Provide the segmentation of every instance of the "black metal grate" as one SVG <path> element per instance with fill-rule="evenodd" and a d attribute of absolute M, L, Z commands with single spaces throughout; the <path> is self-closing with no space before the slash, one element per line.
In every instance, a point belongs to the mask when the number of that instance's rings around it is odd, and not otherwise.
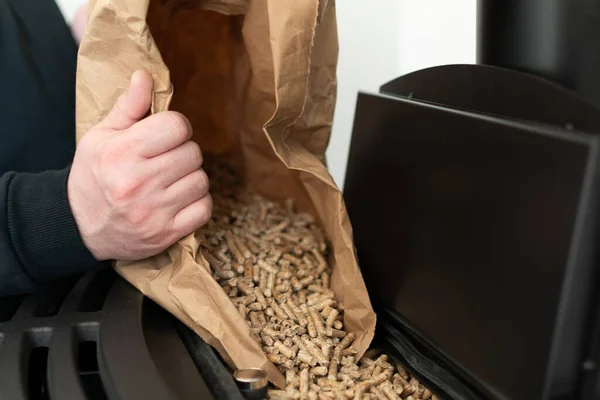
<path fill-rule="evenodd" d="M 173 318 L 122 279 L 111 269 L 102 269 L 76 280 L 64 281 L 49 291 L 32 295 L 0 299 L 0 400 L 34 400 L 87 399 L 91 400 L 130 399 L 183 399 L 212 398 L 215 389 L 209 389 L 173 325 Z M 217 372 L 227 377 L 230 384 L 236 385 L 223 364 Z M 214 357 L 212 349 L 207 350 Z"/>

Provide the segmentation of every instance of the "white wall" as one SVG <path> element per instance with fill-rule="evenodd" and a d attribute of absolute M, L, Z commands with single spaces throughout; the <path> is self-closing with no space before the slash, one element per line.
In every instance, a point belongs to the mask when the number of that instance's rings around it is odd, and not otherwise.
<path fill-rule="evenodd" d="M 437 65 L 463 63 L 475 63 L 476 37 L 476 0 L 401 0 L 399 3 L 398 26 L 400 41 L 398 51 L 400 74 L 404 74 L 420 69 Z"/>
<path fill-rule="evenodd" d="M 371 0 L 367 2 L 356 0 L 337 0 L 338 25 L 340 45 L 338 76 L 338 99 L 332 135 L 327 154 L 330 170 L 337 184 L 342 187 L 344 179 L 348 152 L 353 122 L 356 97 L 359 90 L 377 92 L 380 85 L 403 74 L 427 67 L 443 64 L 475 62 L 475 30 L 476 0 Z M 67 19 L 71 19 L 75 11 L 85 0 L 57 0 Z"/>
<path fill-rule="evenodd" d="M 398 76 L 400 68 L 399 48 L 400 44 L 399 28 L 400 0 L 371 0 L 367 2 L 355 0 L 339 0 L 336 2 L 340 51 L 338 65 L 338 85 L 337 102 L 333 125 L 333 130 L 327 153 L 328 166 L 338 186 L 342 186 L 345 174 L 347 154 L 349 149 L 356 97 L 359 90 L 377 91 L 380 85 Z M 417 2 L 422 0 L 412 0 Z"/>
<path fill-rule="evenodd" d="M 80 6 L 86 2 L 86 0 L 56 0 L 56 1 L 64 16 L 67 21 L 71 21 L 76 11 Z"/>
<path fill-rule="evenodd" d="M 327 153 L 330 170 L 338 186 L 343 187 L 347 157 L 352 129 L 356 96 L 359 90 L 377 92 L 380 85 L 403 74 L 427 67 L 444 64 L 475 63 L 476 13 L 476 0 L 371 0 L 367 2 L 355 0 L 337 0 L 337 6 L 340 42 L 340 54 L 338 70 L 338 100 L 331 141 Z"/>

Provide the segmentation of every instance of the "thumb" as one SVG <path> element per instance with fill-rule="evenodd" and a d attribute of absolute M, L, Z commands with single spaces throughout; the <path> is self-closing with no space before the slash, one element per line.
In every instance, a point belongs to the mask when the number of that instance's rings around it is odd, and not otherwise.
<path fill-rule="evenodd" d="M 129 88 L 124 94 L 120 96 L 112 110 L 110 112 L 100 124 L 103 127 L 118 130 L 123 130 L 128 128 L 145 117 L 149 110 L 152 100 L 153 78 L 148 72 L 141 70 L 137 70 L 132 76 Z"/>

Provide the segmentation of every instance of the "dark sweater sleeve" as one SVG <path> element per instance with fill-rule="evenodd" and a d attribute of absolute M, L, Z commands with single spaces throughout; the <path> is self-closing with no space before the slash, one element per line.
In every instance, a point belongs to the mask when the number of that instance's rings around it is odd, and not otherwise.
<path fill-rule="evenodd" d="M 82 242 L 68 202 L 66 182 L 71 168 L 58 171 L 48 171 L 36 174 L 8 172 L 0 177 L 0 296 L 24 293 L 38 290 L 53 280 L 81 272 L 99 265 L 95 259 Z"/>

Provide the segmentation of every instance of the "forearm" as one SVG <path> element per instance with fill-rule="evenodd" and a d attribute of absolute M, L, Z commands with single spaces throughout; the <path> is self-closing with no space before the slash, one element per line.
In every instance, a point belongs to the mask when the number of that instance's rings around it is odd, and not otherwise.
<path fill-rule="evenodd" d="M 59 171 L 49 171 L 37 174 L 8 173 L 0 177 L 0 295 L 7 295 L 35 290 L 51 280 L 82 272 L 99 264 L 83 244 L 69 206 L 66 187 L 69 169 Z"/>
<path fill-rule="evenodd" d="M 14 173 L 7 173 L 0 177 L 0 275 L 0 295 L 10 295 L 34 290 L 37 285 L 25 271 L 20 262 L 13 246 L 8 228 L 7 209 L 7 193 L 10 183 L 14 177 Z"/>

